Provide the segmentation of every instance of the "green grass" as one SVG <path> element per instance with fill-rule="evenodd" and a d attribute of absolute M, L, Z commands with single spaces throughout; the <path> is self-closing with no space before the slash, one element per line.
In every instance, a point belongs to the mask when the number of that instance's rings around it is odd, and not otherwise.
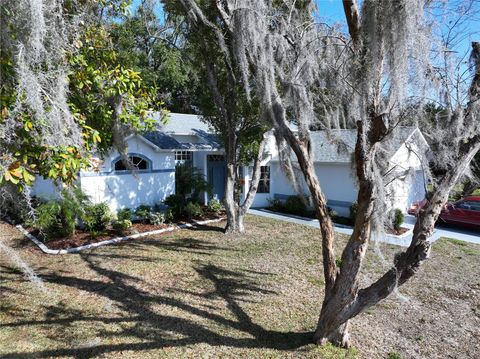
<path fill-rule="evenodd" d="M 455 239 L 448 238 L 447 240 L 460 248 L 464 254 L 471 255 L 480 255 L 480 249 L 476 247 L 472 247 L 469 243 Z"/>
<path fill-rule="evenodd" d="M 268 358 L 353 358 L 368 350 L 362 335 L 374 331 L 378 326 L 377 321 L 384 316 L 389 326 L 392 312 L 396 307 L 395 303 L 382 304 L 372 308 L 353 323 L 352 333 L 355 348 L 347 350 L 330 345 L 318 347 L 311 343 L 324 291 L 318 229 L 250 216 L 246 221 L 247 234 L 237 237 L 226 237 L 220 230 L 221 224 L 199 229 L 183 230 L 150 238 L 104 247 L 74 255 L 50 256 L 43 254 L 26 242 L 11 240 L 24 260 L 31 264 L 45 283 L 46 289 L 43 293 L 0 253 L 0 356 L 20 358 L 40 357 L 165 358 L 221 357 Z M 453 241 L 439 241 L 435 248 L 438 265 L 448 270 L 458 283 L 458 274 L 464 271 L 454 265 L 456 256 L 472 246 L 462 246 Z M 388 269 L 379 257 L 369 251 L 364 270 L 374 277 Z M 382 245 L 382 251 L 389 262 L 399 247 Z M 395 343 L 384 343 L 384 357 L 395 348 Z M 339 235 L 336 239 L 337 255 L 346 238 Z M 432 269 L 427 275 L 434 283 L 436 270 Z M 467 257 L 465 263 L 475 263 L 479 258 Z M 438 298 L 454 291 L 442 292 L 438 289 Z M 5 233 L 8 226 L 0 224 L 0 230 Z M 475 312 L 476 308 L 469 309 L 470 316 Z M 412 337 L 412 345 L 419 341 Z"/>

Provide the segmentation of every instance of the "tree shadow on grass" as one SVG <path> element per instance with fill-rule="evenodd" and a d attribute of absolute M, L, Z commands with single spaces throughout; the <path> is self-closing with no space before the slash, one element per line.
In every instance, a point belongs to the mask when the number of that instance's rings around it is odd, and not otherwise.
<path fill-rule="evenodd" d="M 14 304 L 8 302 L 7 298 L 10 295 L 20 294 L 18 290 L 4 284 L 10 282 L 15 282 L 17 287 L 20 283 L 28 281 L 24 277 L 23 272 L 18 268 L 10 266 L 0 264 L 0 313 L 5 314 L 11 314 L 15 312 L 14 308 L 15 308 Z"/>
<path fill-rule="evenodd" d="M 214 346 L 227 346 L 239 348 L 266 348 L 282 350 L 292 350 L 311 342 L 312 333 L 308 332 L 296 333 L 267 330 L 255 322 L 242 307 L 241 303 L 250 301 L 253 293 L 274 294 L 276 293 L 261 287 L 256 278 L 267 273 L 229 270 L 215 265 L 198 262 L 194 268 L 201 278 L 213 286 L 212 290 L 205 293 L 199 293 L 194 290 L 182 290 L 170 287 L 164 294 L 154 294 L 140 288 L 141 279 L 118 271 L 103 267 L 105 257 L 98 257 L 92 253 L 79 255 L 96 275 L 95 279 L 85 279 L 57 273 L 41 275 L 45 282 L 77 289 L 100 296 L 112 303 L 118 309 L 128 314 L 122 317 L 110 317 L 107 312 L 105 316 L 86 315 L 81 311 L 69 309 L 65 306 L 49 306 L 44 320 L 19 322 L 3 324 L 2 327 L 41 326 L 57 326 L 63 331 L 65 327 L 82 322 L 92 328 L 101 324 L 117 324 L 120 330 L 108 331 L 102 326 L 97 330 L 96 338 L 111 339 L 116 344 L 101 344 L 100 340 L 62 349 L 56 349 L 25 353 L 13 352 L 1 356 L 1 358 L 37 358 L 70 356 L 85 358 L 95 357 L 107 353 L 125 351 L 137 351 L 186 346 L 202 343 Z M 214 301 L 222 300 L 231 315 L 216 314 Z M 232 332 L 241 333 L 236 336 L 216 332 L 201 322 L 206 322 L 212 326 L 228 328 L 227 333 Z M 160 305 L 171 307 L 173 313 L 181 312 L 176 316 L 164 311 L 160 313 L 152 308 Z M 189 295 L 200 298 L 208 303 L 203 307 L 195 300 L 192 305 L 185 298 Z M 184 316 L 201 317 L 199 322 Z M 172 292 L 177 292 L 177 296 L 171 296 Z M 117 343 L 121 340 L 126 343 Z"/>
<path fill-rule="evenodd" d="M 191 237 L 169 238 L 168 241 L 164 240 L 162 236 L 155 238 L 147 238 L 130 242 L 126 242 L 122 243 L 122 246 L 128 246 L 133 249 L 145 251 L 150 251 L 152 247 L 168 251 L 181 252 L 209 256 L 213 255 L 217 251 L 231 251 L 234 249 L 213 244 L 209 241 L 196 239 Z"/>
<path fill-rule="evenodd" d="M 216 226 L 207 225 L 195 224 L 194 226 L 185 228 L 186 230 L 195 231 L 204 231 L 202 232 L 208 231 L 212 232 L 225 233 L 225 228 Z"/>

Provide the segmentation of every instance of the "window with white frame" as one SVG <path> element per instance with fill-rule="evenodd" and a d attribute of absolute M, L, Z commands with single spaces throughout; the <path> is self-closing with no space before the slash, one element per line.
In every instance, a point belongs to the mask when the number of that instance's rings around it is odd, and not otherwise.
<path fill-rule="evenodd" d="M 175 151 L 175 160 L 184 162 L 187 161 L 192 161 L 192 152 L 190 151 Z"/>
<path fill-rule="evenodd" d="M 260 169 L 260 178 L 258 186 L 257 193 L 269 193 L 270 191 L 270 166 L 261 166 Z"/>
<path fill-rule="evenodd" d="M 147 158 L 144 158 L 137 155 L 129 155 L 128 158 L 129 161 L 134 170 L 147 170 L 151 169 L 150 162 Z M 114 171 L 125 171 L 129 170 L 129 169 L 124 161 L 120 158 L 116 160 L 115 161 L 113 165 Z"/>

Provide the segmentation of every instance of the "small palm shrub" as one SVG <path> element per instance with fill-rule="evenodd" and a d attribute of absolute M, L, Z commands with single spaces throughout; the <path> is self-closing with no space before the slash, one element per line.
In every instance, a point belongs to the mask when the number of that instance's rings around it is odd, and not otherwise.
<path fill-rule="evenodd" d="M 194 202 L 198 202 L 202 192 L 207 192 L 205 193 L 211 194 L 212 190 L 212 186 L 206 181 L 205 177 L 202 172 L 197 167 L 192 167 L 190 163 L 181 163 L 176 166 L 175 173 L 175 193 L 183 198 L 184 203 L 189 199 Z"/>
<path fill-rule="evenodd" d="M 185 207 L 184 211 L 187 218 L 192 219 L 193 217 L 197 217 L 201 216 L 203 212 L 201 206 L 197 203 L 193 202 L 189 202 Z"/>
<path fill-rule="evenodd" d="M 135 215 L 144 223 L 146 223 L 148 220 L 149 215 L 151 212 L 151 207 L 147 205 L 141 205 L 137 207 L 135 211 Z"/>
<path fill-rule="evenodd" d="M 293 196 L 289 196 L 286 201 L 285 204 L 285 208 L 287 212 L 295 215 L 304 216 L 307 212 L 306 200 L 300 196 L 299 195 L 295 195 Z"/>
<path fill-rule="evenodd" d="M 131 221 L 132 219 L 133 214 L 131 209 L 129 208 L 124 208 L 117 211 L 117 218 L 119 221 L 123 220 L 127 220 Z"/>
<path fill-rule="evenodd" d="M 85 207 L 85 212 L 83 216 L 82 221 L 84 225 L 86 230 L 90 232 L 97 232 L 105 230 L 107 226 L 112 220 L 112 215 L 108 206 L 105 202 L 95 204 L 90 204 Z"/>
<path fill-rule="evenodd" d="M 36 219 L 34 224 L 44 235 L 46 240 L 54 238 L 68 237 L 74 234 L 75 230 L 75 216 L 73 212 L 60 201 L 50 201 L 37 207 L 35 214 Z"/>
<path fill-rule="evenodd" d="M 132 223 L 131 220 L 125 219 L 120 219 L 122 220 L 117 220 L 113 222 L 112 223 L 112 228 L 116 231 L 121 233 L 131 228 L 132 227 Z"/>
<path fill-rule="evenodd" d="M 45 239 L 54 238 L 68 237 L 74 234 L 76 226 L 77 220 L 83 216 L 85 207 L 89 203 L 88 198 L 80 189 L 76 188 L 62 191 L 59 199 L 40 204 L 35 211 L 35 219 L 32 224 L 39 229 L 45 235 Z"/>
<path fill-rule="evenodd" d="M 212 213 L 217 214 L 221 213 L 224 209 L 223 205 L 216 199 L 211 199 L 208 204 L 208 211 Z"/>
<path fill-rule="evenodd" d="M 164 204 L 168 206 L 168 208 L 173 216 L 174 219 L 177 219 L 183 216 L 185 211 L 186 202 L 185 198 L 181 195 L 175 194 L 169 196 L 165 199 Z"/>

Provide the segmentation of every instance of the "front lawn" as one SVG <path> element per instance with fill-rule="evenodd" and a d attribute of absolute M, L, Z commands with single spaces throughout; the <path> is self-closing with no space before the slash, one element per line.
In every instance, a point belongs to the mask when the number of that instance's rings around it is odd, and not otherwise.
<path fill-rule="evenodd" d="M 128 358 L 214 358 L 221 357 L 270 358 L 274 357 L 331 358 L 385 358 L 399 354 L 401 358 L 444 357 L 474 358 L 480 351 L 480 246 L 444 239 L 434 244 L 431 257 L 408 287 L 400 288 L 400 292 L 353 320 L 351 328 L 354 349 L 347 351 L 330 346 L 319 347 L 309 344 L 323 296 L 323 288 L 318 231 L 313 228 L 251 216 L 246 221 L 247 233 L 239 238 L 226 237 L 219 231 L 223 223 L 201 228 L 184 230 L 71 255 L 57 256 L 45 255 L 30 243 L 21 239 L 16 229 L 0 222 L 1 240 L 15 247 L 22 258 L 33 267 L 44 283 L 44 289 L 25 279 L 21 270 L 0 251 L 0 357 L 12 358 L 77 357 Z M 363 281 L 370 282 L 388 267 L 392 255 L 398 248 L 381 244 L 369 251 Z M 345 237 L 338 236 L 338 243 L 344 242 Z"/>

